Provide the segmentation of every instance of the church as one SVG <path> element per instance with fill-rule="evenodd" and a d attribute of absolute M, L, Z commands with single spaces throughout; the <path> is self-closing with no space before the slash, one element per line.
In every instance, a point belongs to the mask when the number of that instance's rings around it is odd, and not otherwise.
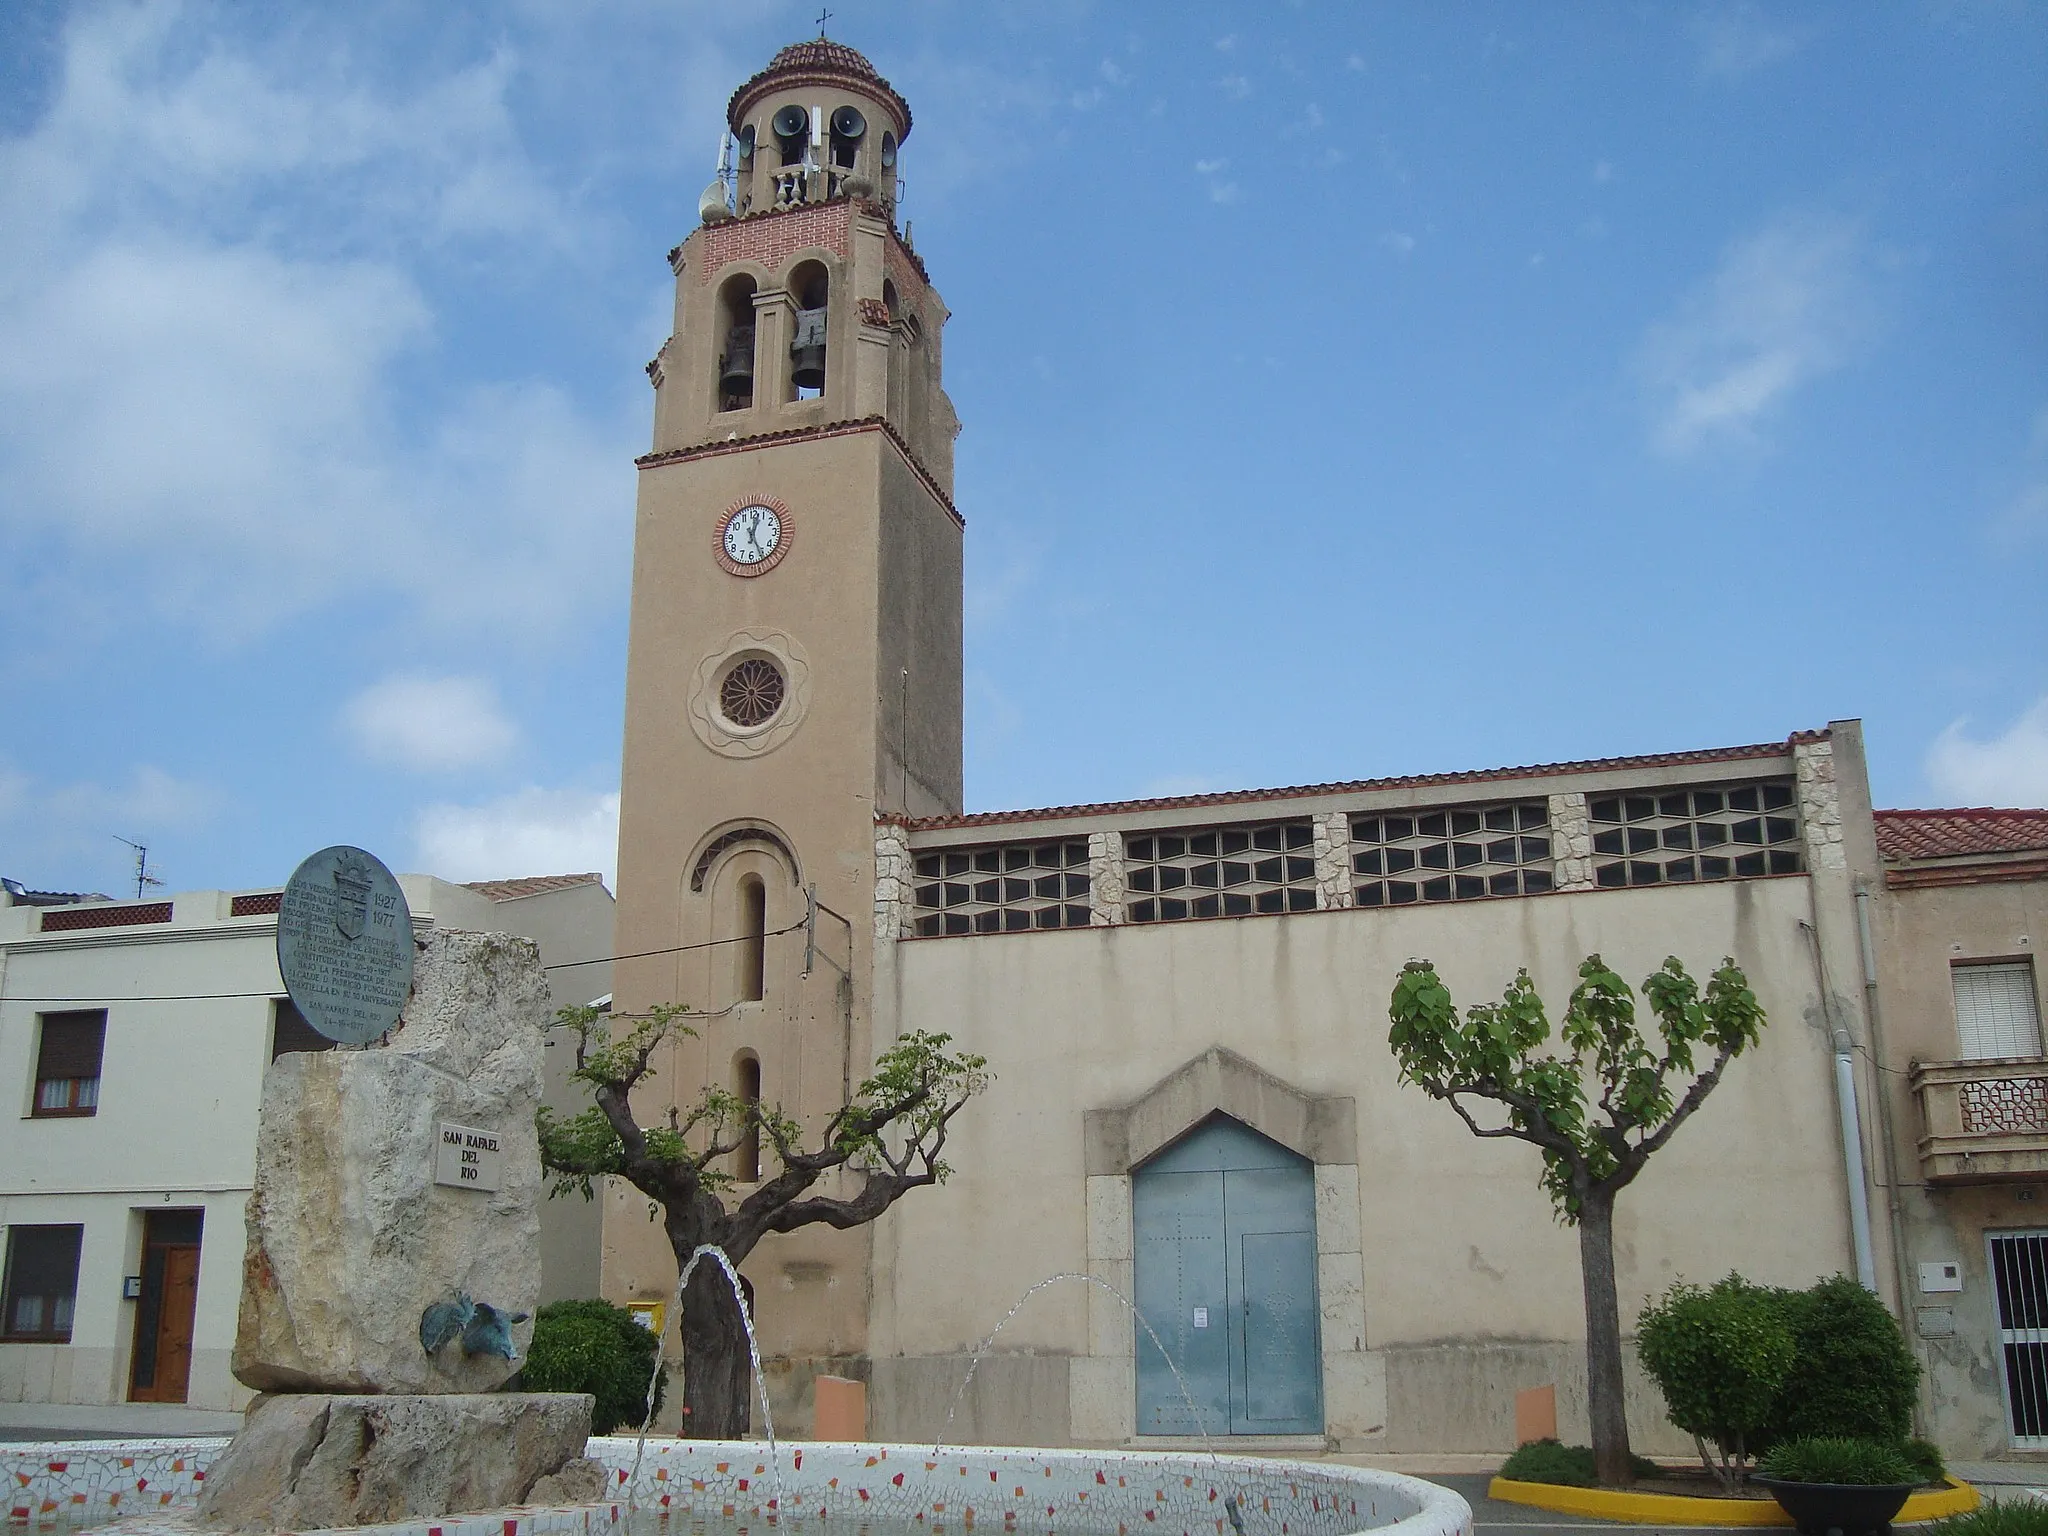
<path fill-rule="evenodd" d="M 872 1226 L 770 1237 L 745 1265 L 782 1429 L 804 1434 L 816 1376 L 864 1379 L 874 1438 L 1098 1446 L 1216 1433 L 1239 1445 L 1393 1454 L 1510 1448 L 1517 1390 L 1555 1383 L 1564 1437 L 1584 1439 L 1583 1319 L 1576 1234 L 1553 1221 L 1530 1147 L 1473 1138 L 1449 1110 L 1402 1083 L 1386 1042 L 1388 992 L 1408 958 L 1433 959 L 1461 1005 L 1493 998 L 1525 966 L 1556 1016 L 1590 952 L 1636 983 L 1674 953 L 1699 977 L 1732 954 L 1770 1016 L 1763 1040 L 1620 1200 L 1616 1244 L 1623 1322 L 1677 1278 L 1801 1285 L 1840 1271 L 1860 1276 L 1902 1317 L 1925 1310 L 1919 1256 L 1955 1259 L 1985 1296 L 1984 1233 L 2009 1218 L 1973 1195 L 1966 1219 L 1901 1211 L 1940 1198 L 1921 1168 L 1904 1068 L 1884 1077 L 1868 903 L 1890 900 L 1857 722 L 1811 722 L 1780 740 L 1671 754 L 969 815 L 962 792 L 963 514 L 953 499 L 956 417 L 943 386 L 944 300 L 895 216 L 912 109 L 858 51 L 822 38 L 785 48 L 729 100 L 729 174 L 704 195 L 700 225 L 673 251 L 674 331 L 647 370 L 656 394 L 652 450 L 640 459 L 622 779 L 615 1008 L 688 1004 L 701 1034 L 670 1047 L 642 1109 L 719 1084 L 819 1126 L 892 1039 L 937 1030 L 988 1059 L 994 1083 L 953 1122 L 949 1183 L 913 1193 Z M 621 1186 L 603 1196 L 603 1293 L 645 1307 L 673 1294 L 675 1262 L 643 1199 Z M 2000 1348 L 1989 1303 L 1949 1310 L 1975 1354 L 1948 1374 L 1984 1437 L 2026 1438 L 1984 1379 L 2039 1366 Z M 2015 934 L 2041 917 L 2039 858 L 1986 930 L 1928 946 L 1935 969 L 1974 959 L 2033 967 Z M 1187 1393 L 1109 1288 L 1055 1282 L 1015 1311 L 962 1394 L 974 1352 L 1034 1284 L 1089 1274 L 1136 1303 L 1187 1380 Z M 1689 1453 L 1646 1381 L 1630 1377 L 1630 1421 L 1640 1450 Z M 2048 1134 L 2033 1143 L 1968 1185 L 2048 1176 Z M 1927 1056 L 1964 1058 L 1948 1020 L 1915 1017 Z M 742 1192 L 765 1171 L 746 1148 L 731 1169 Z M 1906 946 L 1887 905 L 1876 929 Z"/>

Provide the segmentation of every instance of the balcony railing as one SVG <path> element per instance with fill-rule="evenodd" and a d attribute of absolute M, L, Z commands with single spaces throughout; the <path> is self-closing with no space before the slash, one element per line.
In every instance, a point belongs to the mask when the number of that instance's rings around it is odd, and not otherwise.
<path fill-rule="evenodd" d="M 2034 1057 L 1970 1061 L 1915 1063 L 1910 1080 L 1921 1111 L 1920 1164 L 1925 1180 L 1947 1184 L 2048 1179 L 2048 1059 Z"/>

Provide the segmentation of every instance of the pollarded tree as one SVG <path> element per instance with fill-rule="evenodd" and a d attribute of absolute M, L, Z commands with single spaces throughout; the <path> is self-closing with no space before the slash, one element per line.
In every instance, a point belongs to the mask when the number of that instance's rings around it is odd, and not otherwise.
<path fill-rule="evenodd" d="M 802 1127 L 779 1109 L 709 1086 L 687 1110 L 671 1109 L 664 1124 L 642 1125 L 630 1100 L 663 1042 L 696 1035 L 679 1005 L 658 1005 L 642 1016 L 608 1016 L 588 1006 L 561 1009 L 556 1027 L 574 1034 L 577 1078 L 592 1088 L 593 1105 L 562 1119 L 541 1108 L 538 1124 L 543 1165 L 556 1176 L 552 1193 L 593 1195 L 593 1179 L 622 1176 L 650 1199 L 681 1267 L 700 1245 L 716 1245 L 737 1268 L 764 1236 L 817 1223 L 848 1230 L 873 1221 L 911 1189 L 943 1182 L 950 1170 L 941 1157 L 951 1119 L 988 1081 L 985 1058 L 953 1052 L 949 1035 L 917 1032 L 901 1037 L 880 1054 L 873 1071 L 806 1146 Z M 745 1434 L 751 1381 L 744 1321 L 725 1275 L 707 1260 L 693 1273 L 680 1310 L 686 1435 L 702 1438 L 738 1438 Z M 757 1135 L 781 1166 L 734 1204 L 735 1180 L 720 1164 Z M 821 1180 L 842 1170 L 860 1181 L 844 1198 L 810 1192 Z"/>
<path fill-rule="evenodd" d="M 1584 960 L 1559 1033 L 1568 1055 L 1537 1054 L 1552 1031 L 1526 969 L 1509 984 L 1500 1003 L 1473 1005 L 1462 1018 L 1430 962 L 1409 961 L 1392 990 L 1390 1043 L 1405 1079 L 1449 1104 L 1476 1137 L 1521 1139 L 1539 1148 L 1544 1164 L 1541 1182 L 1560 1220 L 1579 1230 L 1587 1340 L 1588 1397 L 1596 1475 L 1604 1483 L 1626 1487 L 1633 1479 L 1624 1401 L 1622 1348 L 1613 1256 L 1613 1216 L 1616 1197 L 1714 1089 L 1728 1063 L 1755 1043 L 1767 1021 L 1743 973 L 1729 957 L 1713 975 L 1703 994 L 1678 960 L 1670 957 L 1642 986 L 1658 1022 L 1661 1045 L 1653 1045 L 1636 1026 L 1635 999 L 1625 982 L 1595 955 Z M 1469 1101 L 1499 1106 L 1483 1122 Z M 1696 1069 L 1695 1048 L 1712 1051 L 1711 1064 Z"/>

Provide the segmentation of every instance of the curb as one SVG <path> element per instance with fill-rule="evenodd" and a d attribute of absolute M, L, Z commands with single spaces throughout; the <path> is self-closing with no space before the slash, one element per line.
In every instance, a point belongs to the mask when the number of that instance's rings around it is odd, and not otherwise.
<path fill-rule="evenodd" d="M 1794 1522 L 1774 1500 L 1737 1500 L 1622 1491 L 1510 1480 L 1496 1476 L 1489 1485 L 1488 1498 L 1558 1512 L 1632 1523 L 1732 1527 L 1785 1527 Z M 1981 1502 L 1977 1489 L 1951 1476 L 1946 1489 L 1912 1494 L 1893 1523 L 1925 1521 L 1975 1510 Z"/>

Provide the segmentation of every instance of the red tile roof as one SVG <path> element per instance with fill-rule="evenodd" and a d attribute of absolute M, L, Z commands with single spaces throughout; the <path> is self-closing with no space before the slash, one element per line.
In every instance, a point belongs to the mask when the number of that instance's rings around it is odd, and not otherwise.
<path fill-rule="evenodd" d="M 1794 733 L 1787 741 L 1714 749 L 1311 785 L 1227 791 L 1183 796 L 907 819 L 907 825 L 916 831 L 1209 806 L 1462 783 L 1482 784 L 1500 780 L 1773 758 L 1788 758 L 1793 745 L 1828 739 L 1827 731 Z"/>
<path fill-rule="evenodd" d="M 602 885 L 602 875 L 596 872 L 573 874 L 529 877 L 491 881 L 468 882 L 467 888 L 477 891 L 496 901 L 516 899 L 556 890 L 592 884 Z"/>
<path fill-rule="evenodd" d="M 1888 860 L 1950 858 L 1974 855 L 2019 853 L 2048 849 L 2048 809 L 1958 808 L 1915 810 L 1879 810 L 1874 813 L 1876 839 L 1881 855 Z"/>

